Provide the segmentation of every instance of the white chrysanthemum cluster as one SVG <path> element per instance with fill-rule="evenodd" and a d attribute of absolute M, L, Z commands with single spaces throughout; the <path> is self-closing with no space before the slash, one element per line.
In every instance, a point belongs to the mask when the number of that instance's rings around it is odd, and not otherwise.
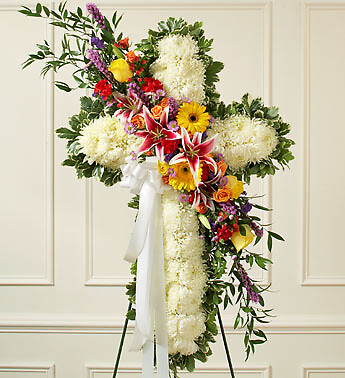
<path fill-rule="evenodd" d="M 169 353 L 173 354 L 180 353 L 184 355 L 190 355 L 197 351 L 198 347 L 195 341 L 205 330 L 205 316 L 202 310 L 201 305 L 207 279 L 202 257 L 204 243 L 199 237 L 198 220 L 196 212 L 179 201 L 177 192 L 173 190 L 163 192 L 162 198 L 163 225 L 164 235 L 165 269 L 168 337 L 169 341 Z"/>
<path fill-rule="evenodd" d="M 124 129 L 124 123 L 115 117 L 105 116 L 106 117 L 101 117 L 93 121 L 81 131 L 81 135 L 78 139 L 82 148 L 80 152 L 85 153 L 87 160 L 91 165 L 94 161 L 110 169 L 119 169 L 121 165 L 125 163 L 125 159 L 132 151 L 136 152 L 140 145 L 141 140 L 133 135 L 127 134 Z"/>
<path fill-rule="evenodd" d="M 205 68 L 203 62 L 197 57 L 198 49 L 197 42 L 190 36 L 171 35 L 164 38 L 158 43 L 159 57 L 150 67 L 153 77 L 161 81 L 168 96 L 173 96 L 179 103 L 185 96 L 193 101 L 200 103 L 204 100 L 205 95 L 204 91 L 205 79 Z"/>
<path fill-rule="evenodd" d="M 278 139 L 276 131 L 263 120 L 257 119 L 252 119 L 243 115 L 234 115 L 224 120 L 216 120 L 212 127 L 208 132 L 208 136 L 211 137 L 218 134 L 214 152 L 222 153 L 227 164 L 235 171 L 243 168 L 249 163 L 257 163 L 264 159 L 268 158 L 272 153 L 277 145 Z"/>

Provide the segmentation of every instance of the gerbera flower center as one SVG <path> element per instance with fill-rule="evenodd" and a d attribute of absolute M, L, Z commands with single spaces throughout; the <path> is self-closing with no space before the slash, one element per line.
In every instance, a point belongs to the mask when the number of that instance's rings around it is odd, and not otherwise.
<path fill-rule="evenodd" d="M 196 122 L 198 119 L 196 115 L 195 114 L 191 114 L 189 118 L 191 122 Z"/>

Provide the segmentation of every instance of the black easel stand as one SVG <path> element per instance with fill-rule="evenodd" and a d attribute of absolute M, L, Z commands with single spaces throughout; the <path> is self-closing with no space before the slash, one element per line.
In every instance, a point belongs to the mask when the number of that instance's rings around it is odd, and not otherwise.
<path fill-rule="evenodd" d="M 224 329 L 223 324 L 220 313 L 219 307 L 217 305 L 217 315 L 223 341 L 226 355 L 228 363 L 231 376 L 231 378 L 235 378 L 234 372 L 232 364 L 229 350 Z M 122 351 L 125 337 L 128 325 L 128 318 L 126 317 L 122 333 L 118 351 L 112 378 L 116 378 Z M 131 310 L 132 306 L 132 302 L 129 302 L 129 304 L 127 312 Z"/>

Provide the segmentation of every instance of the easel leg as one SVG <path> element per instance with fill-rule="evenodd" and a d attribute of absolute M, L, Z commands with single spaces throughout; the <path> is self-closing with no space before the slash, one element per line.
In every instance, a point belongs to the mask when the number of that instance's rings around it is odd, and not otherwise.
<path fill-rule="evenodd" d="M 232 364 L 229 350 L 225 334 L 223 324 L 220 313 L 219 306 L 217 306 L 218 311 L 217 312 L 218 319 L 221 331 L 223 341 L 227 359 L 231 375 L 232 378 L 235 378 L 234 372 Z"/>
<path fill-rule="evenodd" d="M 128 319 L 126 315 L 121 338 L 117 355 L 116 361 L 112 378 L 116 378 L 117 373 L 119 365 L 121 355 L 123 347 L 125 337 L 127 329 L 128 323 Z M 129 302 L 128 308 L 127 312 L 131 310 L 132 306 L 132 302 Z M 127 313 L 125 314 L 127 315 Z"/>

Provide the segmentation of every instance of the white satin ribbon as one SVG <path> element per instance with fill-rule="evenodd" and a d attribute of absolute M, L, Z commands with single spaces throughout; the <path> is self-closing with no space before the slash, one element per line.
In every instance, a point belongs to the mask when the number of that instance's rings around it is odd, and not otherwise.
<path fill-rule="evenodd" d="M 121 167 L 124 176 L 119 186 L 130 188 L 132 193 L 140 195 L 139 209 L 137 218 L 126 255 L 125 260 L 134 263 L 137 259 L 136 298 L 136 320 L 133 344 L 130 349 L 136 351 L 143 349 L 143 363 L 142 378 L 153 378 L 154 369 L 153 364 L 154 334 L 156 338 L 157 378 L 169 378 L 168 343 L 166 318 L 164 263 L 163 234 L 162 220 L 161 193 L 166 187 L 162 182 L 161 176 L 158 170 L 158 157 L 149 157 L 141 164 L 129 157 L 125 159 L 127 164 Z"/>

